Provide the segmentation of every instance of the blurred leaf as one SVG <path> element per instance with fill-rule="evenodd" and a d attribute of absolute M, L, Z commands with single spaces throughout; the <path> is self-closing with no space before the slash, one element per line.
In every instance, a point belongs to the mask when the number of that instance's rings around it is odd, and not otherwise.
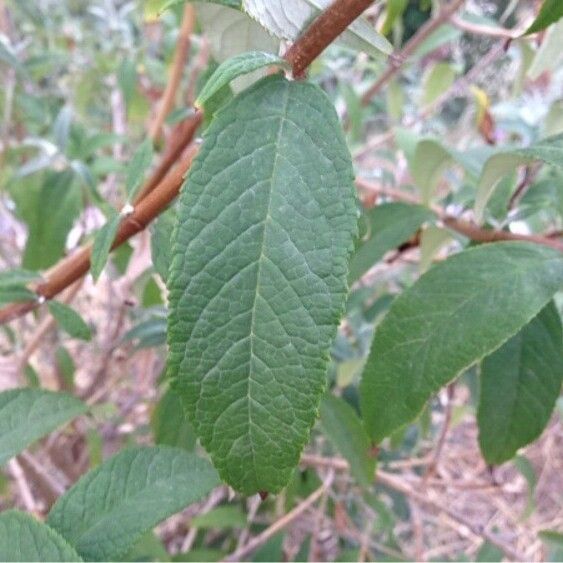
<path fill-rule="evenodd" d="M 375 457 L 370 453 L 371 442 L 358 416 L 352 407 L 345 400 L 330 394 L 323 396 L 320 407 L 320 416 L 321 424 L 328 438 L 349 463 L 351 472 L 360 485 L 368 487 L 373 483 L 376 463 Z"/>
<path fill-rule="evenodd" d="M 166 335 L 167 323 L 166 318 L 157 317 L 153 317 L 138 324 L 128 331 L 123 337 L 123 341 L 128 341 L 139 340 L 136 347 L 140 349 L 159 346 L 166 343 Z"/>
<path fill-rule="evenodd" d="M 56 320 L 62 330 L 66 332 L 72 337 L 87 341 L 91 339 L 92 334 L 90 328 L 76 311 L 67 305 L 59 301 L 48 301 L 48 307 L 50 312 Z"/>
<path fill-rule="evenodd" d="M 421 272 L 424 272 L 431 266 L 434 259 L 439 250 L 452 241 L 452 237 L 448 230 L 431 225 L 427 225 L 422 232 L 420 242 L 420 268 Z"/>
<path fill-rule="evenodd" d="M 190 451 L 194 451 L 197 438 L 193 426 L 188 420 L 183 407 L 181 401 L 176 392 L 171 389 L 167 389 L 157 405 L 151 419 L 154 441 L 157 444 L 179 447 Z"/>
<path fill-rule="evenodd" d="M 61 172 L 47 172 L 39 191 L 17 195 L 27 199 L 23 218 L 28 226 L 29 232 L 23 259 L 23 267 L 33 270 L 40 270 L 48 268 L 56 262 L 64 253 L 67 236 L 82 207 L 82 200 L 80 190 L 74 181 L 74 174 L 69 170 Z"/>
<path fill-rule="evenodd" d="M 520 520 L 525 520 L 531 515 L 535 508 L 535 491 L 537 483 L 537 479 L 534 468 L 529 459 L 524 456 L 518 455 L 513 459 L 514 465 L 526 480 L 528 489 L 527 497 L 527 505 L 522 515 L 521 515 Z"/>
<path fill-rule="evenodd" d="M 418 46 L 415 52 L 415 56 L 418 58 L 422 58 L 442 46 L 459 40 L 462 34 L 462 31 L 456 27 L 450 24 L 444 24 L 440 26 Z"/>
<path fill-rule="evenodd" d="M 272 36 L 254 20 L 244 13 L 226 6 L 207 4 L 199 4 L 197 12 L 199 21 L 210 42 L 210 49 L 214 59 L 220 63 L 236 55 L 254 50 L 263 52 L 278 53 L 280 41 Z M 255 81 L 257 77 L 254 73 L 245 77 L 239 77 L 233 84 L 233 90 L 240 91 Z"/>
<path fill-rule="evenodd" d="M 137 73 L 135 61 L 131 59 L 127 58 L 122 60 L 117 72 L 118 83 L 123 95 L 126 106 L 128 108 L 134 96 L 137 84 Z"/>
<path fill-rule="evenodd" d="M 409 0 L 387 0 L 386 6 L 385 19 L 383 25 L 381 29 L 381 33 L 386 36 L 390 33 L 397 19 L 401 17 L 407 7 Z"/>
<path fill-rule="evenodd" d="M 504 556 L 504 552 L 499 548 L 495 545 L 487 541 L 484 541 L 478 551 L 475 557 L 475 562 L 491 562 L 491 563 L 503 561 Z"/>
<path fill-rule="evenodd" d="M 147 171 L 150 167 L 154 156 L 153 144 L 151 139 L 147 138 L 138 148 L 133 155 L 126 169 L 126 190 L 128 201 L 132 202 L 135 198 Z"/>
<path fill-rule="evenodd" d="M 538 15 L 534 21 L 524 34 L 525 35 L 541 31 L 557 21 L 563 17 L 563 2 L 560 0 L 544 0 Z"/>
<path fill-rule="evenodd" d="M 0 514 L 0 560 L 16 562 L 41 561 L 58 561 L 73 562 L 82 560 L 73 548 L 53 529 L 25 513 L 15 510 L 8 510 Z"/>
<path fill-rule="evenodd" d="M 208 512 L 198 515 L 191 519 L 191 526 L 198 528 L 216 528 L 220 529 L 227 528 L 244 528 L 247 524 L 247 516 L 241 511 L 240 507 L 232 505 L 224 505 L 211 510 Z"/>
<path fill-rule="evenodd" d="M 553 530 L 544 530 L 539 532 L 539 536 L 542 541 L 549 549 L 549 558 L 546 560 L 555 562 L 563 560 L 563 533 Z"/>
<path fill-rule="evenodd" d="M 217 474 L 209 462 L 181 449 L 160 446 L 156 447 L 137 447 L 125 449 L 79 479 L 77 483 L 59 498 L 48 515 L 47 523 L 68 540 L 85 559 L 106 561 L 114 559 L 126 552 L 147 531 L 164 519 L 200 499 L 220 483 Z"/>
<path fill-rule="evenodd" d="M 542 140 L 528 147 L 522 148 L 506 149 L 489 157 L 484 166 L 479 181 L 475 204 L 475 214 L 478 221 L 482 220 L 487 203 L 499 181 L 507 174 L 514 170 L 517 166 L 539 160 L 551 165 L 563 168 L 563 133 Z"/>
<path fill-rule="evenodd" d="M 67 349 L 62 345 L 57 348 L 55 355 L 58 369 L 64 384 L 64 390 L 71 392 L 74 390 L 74 382 L 75 364 Z"/>
<path fill-rule="evenodd" d="M 537 51 L 533 61 L 528 69 L 527 76 L 531 80 L 537 80 L 545 71 L 553 72 L 559 68 L 561 58 L 563 55 L 563 21 L 560 21 L 547 30 L 540 47 Z"/>
<path fill-rule="evenodd" d="M 403 90 L 398 80 L 393 78 L 388 84 L 386 93 L 387 107 L 388 114 L 393 120 L 398 121 L 403 117 L 403 110 L 405 102 L 405 98 Z"/>
<path fill-rule="evenodd" d="M 123 561 L 137 562 L 141 561 L 159 561 L 166 562 L 171 560 L 170 556 L 166 550 L 162 542 L 152 530 L 142 535 L 140 539 L 136 542 L 126 554 L 119 559 Z"/>
<path fill-rule="evenodd" d="M 435 215 L 429 210 L 422 206 L 398 202 L 394 203 L 385 203 L 368 210 L 366 214 L 369 222 L 369 238 L 361 244 L 351 258 L 349 268 L 349 283 L 355 282 L 383 257 L 387 251 L 394 249 L 409 240 L 425 222 L 435 220 Z"/>
<path fill-rule="evenodd" d="M 95 282 L 97 281 L 106 264 L 114 241 L 122 219 L 121 214 L 114 213 L 107 222 L 98 232 L 95 237 L 92 250 L 90 271 Z"/>
<path fill-rule="evenodd" d="M 57 116 L 53 125 L 53 134 L 56 144 L 62 152 L 65 152 L 69 142 L 70 131 L 72 119 L 72 109 L 68 106 L 63 106 Z"/>
<path fill-rule="evenodd" d="M 445 92 L 450 88 L 454 82 L 456 76 L 456 72 L 450 63 L 439 62 L 428 68 L 424 75 L 422 84 L 423 90 L 422 103 L 424 106 L 429 105 L 435 101 Z"/>
<path fill-rule="evenodd" d="M 490 464 L 499 464 L 512 458 L 518 449 L 530 443 L 540 435 L 549 421 L 562 383 L 563 373 L 563 334 L 559 312 L 551 301 L 538 315 L 498 349 L 481 362 L 481 388 L 478 418 L 480 447 L 485 460 Z"/>
<path fill-rule="evenodd" d="M 34 442 L 75 417 L 86 412 L 87 406 L 77 399 L 67 394 L 35 389 L 14 389 L 0 393 L 0 465 L 4 464 L 12 457 L 18 454 Z"/>

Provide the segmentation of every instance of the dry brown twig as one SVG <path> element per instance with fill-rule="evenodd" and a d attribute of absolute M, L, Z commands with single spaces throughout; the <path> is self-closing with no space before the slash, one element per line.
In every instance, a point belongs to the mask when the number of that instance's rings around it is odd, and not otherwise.
<path fill-rule="evenodd" d="M 334 471 L 330 470 L 322 485 L 303 501 L 275 522 L 261 533 L 253 538 L 242 547 L 234 552 L 225 559 L 225 561 L 239 561 L 243 560 L 250 554 L 263 545 L 276 534 L 285 528 L 303 514 L 323 496 L 331 487 L 334 479 Z"/>

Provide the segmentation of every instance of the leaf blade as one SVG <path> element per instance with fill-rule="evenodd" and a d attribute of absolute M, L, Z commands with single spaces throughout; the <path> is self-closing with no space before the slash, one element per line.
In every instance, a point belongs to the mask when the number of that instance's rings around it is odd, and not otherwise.
<path fill-rule="evenodd" d="M 548 422 L 556 402 L 563 376 L 563 335 L 560 318 L 554 303 L 550 302 L 536 317 L 502 346 L 484 359 L 481 365 L 481 389 L 478 413 L 479 441 L 483 456 L 489 464 L 499 464 L 512 458 L 520 448 L 530 443 L 540 435 Z"/>
<path fill-rule="evenodd" d="M 202 497 L 219 483 L 216 472 L 208 462 L 180 449 L 161 446 L 130 448 L 122 451 L 84 476 L 55 503 L 48 516 L 47 523 L 68 540 L 85 559 L 105 561 L 115 558 L 127 551 L 142 534 L 162 520 Z"/>
<path fill-rule="evenodd" d="M 563 258 L 559 252 L 528 243 L 507 242 L 480 246 L 458 254 L 432 268 L 395 300 L 388 314 L 377 329 L 360 387 L 362 413 L 372 437 L 378 441 L 414 419 L 432 394 L 455 377 L 464 369 L 496 349 L 528 322 L 551 298 L 563 282 Z M 499 310 L 503 316 L 499 322 Z"/>
<path fill-rule="evenodd" d="M 0 514 L 0 560 L 5 561 L 18 561 L 22 562 L 33 561 L 62 561 L 69 562 L 82 560 L 73 548 L 53 529 L 22 512 L 15 510 L 9 510 Z"/>
<path fill-rule="evenodd" d="M 98 232 L 95 237 L 92 249 L 90 271 L 95 282 L 97 281 L 107 262 L 116 235 L 121 221 L 121 214 L 114 213 L 107 222 Z"/>
<path fill-rule="evenodd" d="M 73 418 L 88 411 L 86 405 L 77 399 L 67 394 L 35 389 L 14 389 L 0 393 L 0 466 L 19 453 L 32 443 Z"/>
<path fill-rule="evenodd" d="M 92 335 L 90 327 L 86 323 L 79 314 L 66 304 L 56 301 L 49 301 L 48 308 L 51 313 L 61 328 L 71 336 L 82 340 L 89 341 Z"/>
<path fill-rule="evenodd" d="M 181 195 L 179 213 L 183 220 L 176 228 L 168 282 L 171 310 L 169 317 L 169 371 L 194 426 L 223 478 L 247 495 L 261 490 L 277 491 L 287 483 L 309 433 L 324 385 L 330 344 L 335 335 L 346 292 L 347 258 L 356 228 L 356 204 L 350 158 L 332 106 L 317 87 L 272 76 L 264 79 L 238 96 L 213 119 Z M 229 171 L 230 189 L 224 190 L 222 173 Z M 228 373 L 228 384 L 218 382 Z M 281 365 L 287 366 L 281 379 Z M 303 368 L 309 377 L 303 381 Z"/>

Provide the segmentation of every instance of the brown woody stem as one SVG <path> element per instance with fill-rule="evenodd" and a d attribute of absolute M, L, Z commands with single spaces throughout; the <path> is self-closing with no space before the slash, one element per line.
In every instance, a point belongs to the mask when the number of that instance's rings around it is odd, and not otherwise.
<path fill-rule="evenodd" d="M 358 17 L 372 4 L 374 0 L 337 0 L 318 16 L 302 35 L 285 54 L 285 58 L 292 66 L 293 75 L 298 78 L 302 76 L 306 68 Z"/>

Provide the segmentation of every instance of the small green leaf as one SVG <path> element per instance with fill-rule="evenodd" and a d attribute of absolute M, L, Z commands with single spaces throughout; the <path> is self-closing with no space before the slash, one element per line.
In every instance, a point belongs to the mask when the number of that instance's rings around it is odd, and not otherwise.
<path fill-rule="evenodd" d="M 549 420 L 561 387 L 563 375 L 563 335 L 560 316 L 552 301 L 529 323 L 498 349 L 481 362 L 481 387 L 478 417 L 480 447 L 485 460 L 490 464 L 500 464 L 512 458 L 518 449 L 532 442 L 541 434 Z"/>
<path fill-rule="evenodd" d="M 94 281 L 97 281 L 106 264 L 121 221 L 121 214 L 114 213 L 103 227 L 96 234 L 92 250 L 91 261 L 91 273 Z"/>
<path fill-rule="evenodd" d="M 367 487 L 373 483 L 376 463 L 375 457 L 370 452 L 371 445 L 370 440 L 358 416 L 352 407 L 347 402 L 340 398 L 329 394 L 323 398 L 320 408 L 320 416 L 321 424 L 328 438 L 349 463 L 352 474 L 360 484 Z"/>
<path fill-rule="evenodd" d="M 465 369 L 496 349 L 532 319 L 563 285 L 563 255 L 552 249 L 524 242 L 506 242 L 485 245 L 466 250 L 433 267 L 412 286 L 395 299 L 387 315 L 377 328 L 360 387 L 363 418 L 372 437 L 378 441 L 415 419 L 430 397 Z"/>
<path fill-rule="evenodd" d="M 141 185 L 145 175 L 152 162 L 154 154 L 153 144 L 151 139 L 147 138 L 138 148 L 133 155 L 126 169 L 126 187 L 127 197 L 129 202 L 133 201 Z"/>
<path fill-rule="evenodd" d="M 124 450 L 84 476 L 55 503 L 46 522 L 68 540 L 85 559 L 103 561 L 115 559 L 128 550 L 143 534 L 164 519 L 200 499 L 219 484 L 217 473 L 207 461 L 180 449 L 161 446 L 157 447 L 137 447 Z"/>
<path fill-rule="evenodd" d="M 563 17 L 563 2 L 560 0 L 544 0 L 538 15 L 530 27 L 526 30 L 525 35 L 541 31 L 557 21 Z"/>
<path fill-rule="evenodd" d="M 56 320 L 62 330 L 66 332 L 72 337 L 87 341 L 91 339 L 91 329 L 77 312 L 67 305 L 58 301 L 49 301 L 48 306 L 50 312 Z"/>
<path fill-rule="evenodd" d="M 333 105 L 322 91 L 315 85 L 270 75 L 236 97 L 216 115 L 206 131 L 204 141 L 180 195 L 177 226 L 173 238 L 173 257 L 168 279 L 170 310 L 168 318 L 169 373 L 197 432 L 223 478 L 236 489 L 249 495 L 260 491 L 277 492 L 288 482 L 311 429 L 326 380 L 330 348 L 334 339 L 347 294 L 347 263 L 356 230 L 357 207 L 351 161 Z"/>
<path fill-rule="evenodd" d="M 447 91 L 454 82 L 457 73 L 451 64 L 443 62 L 438 62 L 429 68 L 425 73 L 423 79 L 423 86 L 422 104 L 425 106 L 430 104 L 440 97 L 443 93 Z"/>
<path fill-rule="evenodd" d="M 516 148 L 492 155 L 485 163 L 479 181 L 475 204 L 475 214 L 478 221 L 482 220 L 486 205 L 499 181 L 506 175 L 514 170 L 520 165 L 539 160 L 551 165 L 563 168 L 563 134 L 558 134 L 544 139 L 526 148 Z"/>
<path fill-rule="evenodd" d="M 0 561 L 23 562 L 35 561 L 48 562 L 57 562 L 61 561 L 68 562 L 83 561 L 76 552 L 56 531 L 25 513 L 15 510 L 9 510 L 0 514 Z"/>
<path fill-rule="evenodd" d="M 423 223 L 435 219 L 435 215 L 425 207 L 398 202 L 379 205 L 366 212 L 369 225 L 368 238 L 355 252 L 350 262 L 349 284 L 355 282 L 385 255 L 388 251 L 396 248 L 413 236 Z"/>
<path fill-rule="evenodd" d="M 2 465 L 12 457 L 18 454 L 34 442 L 70 420 L 87 411 L 86 405 L 77 399 L 65 393 L 58 393 L 36 389 L 15 389 L 0 393 L 0 465 Z"/>
<path fill-rule="evenodd" d="M 0 286 L 0 306 L 16 302 L 20 302 L 29 301 L 36 299 L 37 295 L 33 292 L 28 289 L 24 286 L 20 285 L 15 285 L 11 286 L 8 285 L 4 286 Z"/>
<path fill-rule="evenodd" d="M 289 64 L 282 58 L 276 55 L 265 52 L 253 51 L 237 55 L 223 62 L 215 71 L 209 79 L 200 93 L 195 103 L 196 108 L 201 108 L 218 92 L 236 78 L 264 67 L 276 65 L 282 68 L 290 69 Z"/>
<path fill-rule="evenodd" d="M 520 518 L 521 521 L 529 517 L 535 508 L 535 490 L 537 483 L 537 477 L 533 466 L 529 459 L 520 455 L 514 457 L 513 463 L 517 470 L 522 474 L 526 481 L 528 486 L 527 505 L 523 513 Z"/>

